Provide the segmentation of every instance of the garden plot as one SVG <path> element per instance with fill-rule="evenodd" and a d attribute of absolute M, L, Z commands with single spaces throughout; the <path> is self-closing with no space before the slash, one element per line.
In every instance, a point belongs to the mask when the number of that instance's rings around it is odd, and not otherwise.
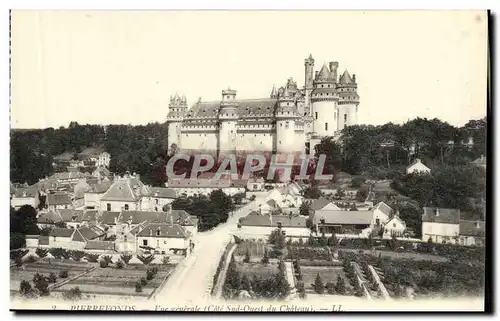
<path fill-rule="evenodd" d="M 350 285 L 349 280 L 345 274 L 342 266 L 335 267 L 313 266 L 301 266 L 302 279 L 306 293 L 315 293 L 313 283 L 314 285 L 318 272 L 321 277 L 325 285 L 330 282 L 336 284 L 338 276 L 344 279 L 345 284 L 347 293 L 346 295 L 353 291 L 353 287 Z"/>
<path fill-rule="evenodd" d="M 268 244 L 263 242 L 249 242 L 245 241 L 238 244 L 237 247 L 234 252 L 235 256 L 245 256 L 247 252 L 248 251 L 251 257 L 256 258 L 256 257 L 261 258 L 264 256 L 265 249 L 267 248 L 269 253 L 270 251 L 269 247 L 268 249 Z"/>
<path fill-rule="evenodd" d="M 158 287 L 173 268 L 173 266 L 157 266 L 158 272 L 153 279 L 148 281 L 143 287 L 141 292 L 136 292 L 135 283 L 142 278 L 146 278 L 146 271 L 153 266 L 135 265 L 127 265 L 124 269 L 109 268 L 98 268 L 89 273 L 82 276 L 54 290 L 58 292 L 65 292 L 75 287 L 79 287 L 80 291 L 85 295 L 91 294 L 119 296 L 142 296 L 146 297 L 151 295 L 154 289 Z"/>
<path fill-rule="evenodd" d="M 268 264 L 263 264 L 259 262 L 252 262 L 246 263 L 240 262 L 236 262 L 237 270 L 242 274 L 240 275 L 245 275 L 251 278 L 254 276 L 267 278 L 277 274 L 279 272 L 278 265 L 270 263 Z"/>

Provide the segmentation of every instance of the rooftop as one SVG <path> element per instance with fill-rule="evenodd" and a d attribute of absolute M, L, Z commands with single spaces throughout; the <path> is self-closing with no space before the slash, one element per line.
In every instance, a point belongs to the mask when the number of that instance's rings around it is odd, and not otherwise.
<path fill-rule="evenodd" d="M 424 212 L 422 216 L 422 222 L 442 223 L 449 224 L 459 224 L 460 218 L 460 210 L 458 209 L 439 208 L 423 207 Z"/>

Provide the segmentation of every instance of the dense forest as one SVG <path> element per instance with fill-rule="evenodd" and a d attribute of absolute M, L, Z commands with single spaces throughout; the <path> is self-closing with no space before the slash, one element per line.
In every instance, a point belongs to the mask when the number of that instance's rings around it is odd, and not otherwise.
<path fill-rule="evenodd" d="M 352 126 L 343 130 L 341 138 L 342 146 L 326 139 L 316 147 L 315 153 L 328 155 L 324 173 L 335 173 L 341 171 L 356 175 L 368 175 L 383 178 L 390 178 L 395 172 L 399 172 L 417 157 L 430 167 L 445 165 L 454 166 L 464 165 L 486 153 L 486 119 L 472 120 L 461 127 L 455 127 L 436 119 L 432 120 L 417 118 L 400 125 L 389 123 L 381 126 L 363 125 Z M 78 153 L 86 147 L 99 146 L 111 154 L 110 170 L 120 175 L 127 171 L 140 173 L 143 181 L 156 187 L 166 181 L 165 166 L 168 160 L 167 124 L 154 123 L 136 126 L 128 125 L 81 125 L 72 121 L 68 127 L 52 128 L 33 130 L 11 130 L 10 173 L 12 182 L 34 184 L 41 178 L 51 175 L 55 170 L 52 165 L 54 157 L 64 152 Z M 261 176 L 267 176 L 267 169 L 260 172 Z M 473 144 L 469 146 L 465 145 L 471 137 Z M 300 166 L 293 171 L 298 174 Z M 243 163 L 239 162 L 238 167 L 242 167 Z"/>

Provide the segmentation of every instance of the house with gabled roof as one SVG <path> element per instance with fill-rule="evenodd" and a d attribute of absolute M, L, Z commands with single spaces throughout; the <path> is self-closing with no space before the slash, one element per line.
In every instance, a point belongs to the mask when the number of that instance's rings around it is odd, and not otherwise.
<path fill-rule="evenodd" d="M 282 230 L 287 237 L 308 237 L 310 233 L 310 229 L 306 225 L 307 217 L 296 215 L 262 215 L 255 211 L 244 217 L 240 218 L 238 226 L 238 236 L 245 238 L 262 238 L 266 239 L 272 232 L 278 228 Z"/>
<path fill-rule="evenodd" d="M 427 242 L 430 238 L 433 243 L 456 243 L 460 233 L 460 210 L 458 209 L 440 208 L 424 207 L 422 217 L 422 241 Z"/>
<path fill-rule="evenodd" d="M 459 224 L 459 245 L 476 246 L 484 246 L 485 244 L 486 228 L 485 221 L 479 221 L 461 220 Z"/>
<path fill-rule="evenodd" d="M 429 174 L 431 173 L 431 169 L 425 165 L 423 164 L 421 160 L 417 158 L 406 168 L 406 174 Z"/>
<path fill-rule="evenodd" d="M 331 201 L 325 197 L 321 197 L 318 199 L 311 200 L 310 207 L 311 211 L 326 210 L 341 210 L 341 208 L 340 208 Z"/>
<path fill-rule="evenodd" d="M 110 187 L 101 198 L 100 203 L 100 209 L 108 211 L 135 210 L 140 210 L 140 202 L 142 197 L 151 195 L 151 188 L 143 184 L 140 180 L 140 175 L 131 175 L 127 174 L 123 177 L 119 177 L 115 179 Z"/>
<path fill-rule="evenodd" d="M 111 186 L 113 181 L 107 180 L 101 180 L 103 181 L 96 180 L 98 181 L 89 183 L 90 187 L 91 188 L 84 193 L 84 205 L 86 209 L 99 210 L 100 208 L 100 203 L 101 199 Z"/>
<path fill-rule="evenodd" d="M 137 235 L 137 242 L 138 248 L 137 252 L 151 252 L 155 254 L 168 254 L 169 251 L 187 251 L 190 249 L 191 241 L 191 235 L 185 228 L 180 225 L 172 223 L 148 223 Z"/>
<path fill-rule="evenodd" d="M 395 213 L 395 211 L 388 205 L 382 201 L 382 202 L 377 203 L 374 207 L 372 211 L 373 213 L 373 223 L 375 226 L 379 226 L 384 225 L 392 218 Z"/>
<path fill-rule="evenodd" d="M 163 211 L 163 207 L 171 203 L 178 197 L 176 189 L 169 188 L 151 187 L 151 194 L 142 198 L 140 206 L 142 211 L 154 211 L 159 212 Z"/>
<path fill-rule="evenodd" d="M 24 187 L 16 188 L 11 184 L 11 205 L 14 209 L 18 209 L 24 205 L 29 205 L 36 209 L 40 203 L 39 196 L 39 192 L 36 186 L 28 186 Z"/>
<path fill-rule="evenodd" d="M 60 192 L 54 192 L 56 193 L 51 193 L 47 194 L 46 199 L 46 206 L 47 204 L 49 210 L 64 209 L 69 209 L 73 207 L 73 203 L 68 193 Z"/>
<path fill-rule="evenodd" d="M 388 238 L 393 236 L 393 235 L 397 237 L 403 237 L 406 230 L 406 223 L 400 218 L 399 213 L 400 212 L 397 212 L 392 215 L 392 217 L 384 224 L 383 229 L 384 229 L 383 236 L 384 238 Z"/>

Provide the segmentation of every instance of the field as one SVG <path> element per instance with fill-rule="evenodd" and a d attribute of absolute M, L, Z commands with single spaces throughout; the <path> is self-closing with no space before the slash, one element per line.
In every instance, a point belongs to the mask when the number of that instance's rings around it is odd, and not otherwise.
<path fill-rule="evenodd" d="M 172 270 L 174 266 L 158 266 L 158 273 L 142 288 L 142 292 L 135 292 L 135 283 L 142 278 L 146 278 L 146 273 L 148 266 L 133 264 L 122 269 L 110 268 L 98 268 L 89 273 L 53 290 L 57 292 L 64 292 L 78 286 L 83 295 L 95 294 L 100 295 L 135 296 L 140 296 L 147 297 L 160 285 L 162 281 Z"/>
<path fill-rule="evenodd" d="M 33 277 L 37 272 L 46 276 L 48 276 L 51 272 L 55 273 L 58 278 L 58 282 L 63 280 L 59 276 L 59 271 L 68 270 L 68 278 L 79 274 L 92 267 L 93 265 L 86 262 L 77 262 L 67 259 L 50 259 L 50 265 L 49 263 L 49 259 L 41 259 L 33 263 L 25 263 L 21 268 L 13 267 L 10 268 L 10 291 L 18 291 L 21 281 L 25 280 L 32 283 Z"/>
<path fill-rule="evenodd" d="M 349 295 L 353 288 L 349 283 L 349 280 L 345 274 L 342 266 L 329 267 L 311 266 L 301 266 L 302 278 L 306 294 L 312 293 L 316 293 L 314 289 L 314 285 L 317 274 L 319 273 L 325 285 L 330 282 L 337 284 L 337 277 L 339 276 L 344 279 L 347 291 L 346 295 Z"/>

